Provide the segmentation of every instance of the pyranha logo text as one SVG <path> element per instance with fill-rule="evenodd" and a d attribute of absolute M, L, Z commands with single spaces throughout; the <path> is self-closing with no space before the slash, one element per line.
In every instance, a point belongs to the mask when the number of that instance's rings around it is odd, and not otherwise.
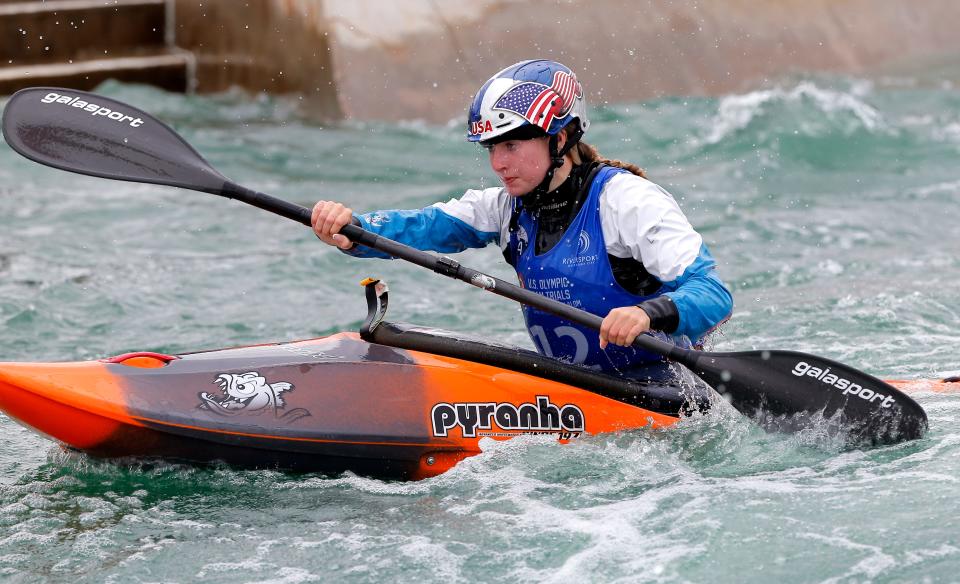
<path fill-rule="evenodd" d="M 433 435 L 443 437 L 448 436 L 448 431 L 459 425 L 464 438 L 472 438 L 478 435 L 477 430 L 491 430 L 494 422 L 501 430 L 526 433 L 533 432 L 560 433 L 563 439 L 565 434 L 578 434 L 585 431 L 585 418 L 582 410 L 574 404 L 567 404 L 561 407 L 550 403 L 549 396 L 537 396 L 536 403 L 524 403 L 518 406 L 511 403 L 439 403 L 433 406 L 431 413 Z"/>

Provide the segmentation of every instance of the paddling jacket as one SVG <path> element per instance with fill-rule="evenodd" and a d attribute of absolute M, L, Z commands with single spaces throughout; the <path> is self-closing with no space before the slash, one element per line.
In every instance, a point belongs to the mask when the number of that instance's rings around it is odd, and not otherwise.
<path fill-rule="evenodd" d="M 565 183 L 538 201 L 510 196 L 503 188 L 466 191 L 462 197 L 417 210 L 382 210 L 355 216 L 364 229 L 422 250 L 450 253 L 497 243 L 509 263 L 516 269 L 522 286 L 602 316 L 617 306 L 640 305 L 651 318 L 651 329 L 665 333 L 680 345 L 695 344 L 732 313 L 732 297 L 716 273 L 716 262 L 671 195 L 661 187 L 641 177 L 602 164 L 575 168 Z M 571 323 L 543 320 L 548 315 L 525 308 L 528 331 L 542 354 L 607 369 L 621 369 L 623 358 L 636 362 L 660 359 L 649 354 L 617 358 L 618 347 L 601 356 L 595 331 L 582 331 L 590 344 L 585 355 L 577 334 L 562 327 Z M 352 256 L 388 258 L 384 253 L 359 245 L 349 252 Z M 565 343 L 569 349 L 556 350 Z M 549 269 L 549 278 L 540 277 Z"/>

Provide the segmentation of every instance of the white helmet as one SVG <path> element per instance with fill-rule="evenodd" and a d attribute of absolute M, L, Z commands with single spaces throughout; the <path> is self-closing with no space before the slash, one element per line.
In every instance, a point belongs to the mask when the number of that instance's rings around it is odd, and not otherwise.
<path fill-rule="evenodd" d="M 572 71 L 562 64 L 548 60 L 526 60 L 504 69 L 489 79 L 480 89 L 474 99 L 469 111 L 467 139 L 472 142 L 485 142 L 493 140 L 520 128 L 531 126 L 528 138 L 537 134 L 535 128 L 542 130 L 543 134 L 553 136 L 575 119 L 579 122 L 579 135 L 585 132 L 589 125 L 582 88 Z"/>

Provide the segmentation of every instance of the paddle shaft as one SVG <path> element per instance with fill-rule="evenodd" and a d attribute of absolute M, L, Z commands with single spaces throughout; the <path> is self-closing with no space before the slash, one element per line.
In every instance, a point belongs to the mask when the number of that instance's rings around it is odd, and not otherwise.
<path fill-rule="evenodd" d="M 465 282 L 493 293 L 599 331 L 603 319 L 598 316 L 530 291 L 500 279 L 462 265 L 449 258 L 418 250 L 367 231 L 356 225 L 348 224 L 339 231 L 354 242 L 431 270 L 439 274 Z M 296 221 L 307 226 L 312 226 L 310 209 L 242 186 L 228 181 L 219 194 Z M 662 355 L 672 360 L 694 367 L 697 361 L 693 352 L 646 335 L 640 335 L 632 344 L 638 348 Z"/>

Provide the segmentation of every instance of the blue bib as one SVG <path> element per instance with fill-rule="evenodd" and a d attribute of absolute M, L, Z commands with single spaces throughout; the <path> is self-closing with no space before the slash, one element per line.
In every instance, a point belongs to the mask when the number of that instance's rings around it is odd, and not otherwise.
<path fill-rule="evenodd" d="M 521 209 L 517 221 L 517 229 L 511 232 L 509 245 L 521 285 L 527 289 L 599 316 L 604 317 L 614 308 L 634 305 L 658 295 L 638 296 L 626 291 L 615 281 L 607 253 L 600 220 L 600 194 L 608 179 L 625 170 L 607 166 L 598 171 L 591 185 L 585 202 L 559 242 L 550 250 L 539 256 L 535 254 L 538 216 Z M 529 334 L 542 354 L 559 360 L 609 372 L 630 375 L 630 370 L 664 362 L 662 356 L 636 349 L 610 345 L 604 350 L 599 349 L 599 332 L 524 305 L 523 312 Z M 669 342 L 675 341 L 667 335 L 657 332 L 652 334 Z"/>

